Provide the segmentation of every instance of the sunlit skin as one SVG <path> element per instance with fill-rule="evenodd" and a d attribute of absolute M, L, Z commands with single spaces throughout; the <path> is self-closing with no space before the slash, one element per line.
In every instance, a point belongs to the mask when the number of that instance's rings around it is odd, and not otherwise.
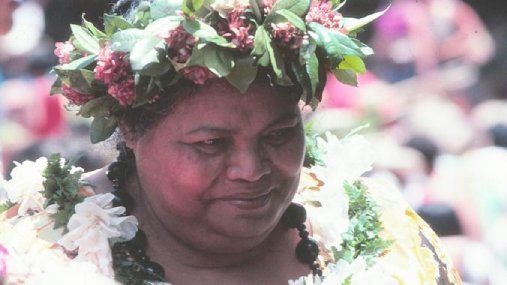
<path fill-rule="evenodd" d="M 296 102 L 287 95 L 277 93 L 275 89 L 255 83 L 246 94 L 241 94 L 226 82 L 217 80 L 196 94 L 183 101 L 154 127 L 142 135 L 127 135 L 127 144 L 135 152 L 138 180 L 130 183 L 129 191 L 137 198 L 136 214 L 149 238 L 149 255 L 165 267 L 169 280 L 176 283 L 192 284 L 191 277 L 203 280 L 199 274 L 209 274 L 208 284 L 213 284 L 213 275 L 225 285 L 227 278 L 217 276 L 223 273 L 238 280 L 251 280 L 240 274 L 254 274 L 259 269 L 277 272 L 272 279 L 279 281 L 309 273 L 309 268 L 297 262 L 294 255 L 294 250 L 298 240 L 297 231 L 285 229 L 279 225 L 279 219 L 292 200 L 298 184 L 304 156 L 304 137 L 300 113 Z M 234 267 L 241 272 L 234 278 Z"/>

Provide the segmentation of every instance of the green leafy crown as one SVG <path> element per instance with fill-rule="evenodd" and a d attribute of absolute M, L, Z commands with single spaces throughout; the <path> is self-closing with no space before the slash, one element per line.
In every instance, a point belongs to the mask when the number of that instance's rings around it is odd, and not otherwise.
<path fill-rule="evenodd" d="M 255 79 L 260 68 L 267 69 L 274 83 L 284 86 L 296 85 L 301 87 L 301 98 L 314 109 L 320 101 L 327 73 L 332 72 L 340 82 L 351 85 L 357 85 L 357 74 L 365 72 L 364 58 L 374 52 L 356 38 L 356 34 L 365 25 L 379 17 L 383 11 L 358 19 L 343 17 L 338 10 L 345 4 L 338 0 L 197 0 L 155 0 L 141 2 L 130 17 L 104 14 L 104 30 L 100 30 L 83 18 L 83 25 L 71 25 L 72 35 L 66 43 L 57 43 L 55 53 L 61 63 L 53 69 L 57 76 L 51 94 L 63 94 L 68 100 L 70 105 L 80 108 L 78 114 L 88 118 L 93 117 L 91 138 L 94 143 L 104 140 L 113 133 L 122 114 L 149 104 L 155 104 L 161 96 L 168 96 L 170 87 L 181 80 L 190 80 L 200 85 L 212 77 L 224 78 L 243 94 Z"/>

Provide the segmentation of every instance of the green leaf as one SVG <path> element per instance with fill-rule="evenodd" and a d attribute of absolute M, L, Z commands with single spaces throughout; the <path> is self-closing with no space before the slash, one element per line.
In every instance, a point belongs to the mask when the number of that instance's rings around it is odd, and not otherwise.
<path fill-rule="evenodd" d="M 93 23 L 90 22 L 85 19 L 84 14 L 82 14 L 82 20 L 84 25 L 93 36 L 100 39 L 106 38 L 107 36 L 106 34 L 95 27 Z"/>
<path fill-rule="evenodd" d="M 130 52 L 134 46 L 138 42 L 146 37 L 146 32 L 143 30 L 133 28 L 129 29 L 123 30 L 112 35 L 110 42 L 110 48 L 115 51 Z"/>
<path fill-rule="evenodd" d="M 90 137 L 92 143 L 94 144 L 105 140 L 111 136 L 114 132 L 116 129 L 117 125 L 117 121 L 115 118 L 95 117 L 91 124 Z"/>
<path fill-rule="evenodd" d="M 279 0 L 277 1 L 276 1 L 272 8 L 271 13 L 275 13 L 279 10 L 285 9 L 290 11 L 296 15 L 300 17 L 303 17 L 307 12 L 310 6 L 311 1 L 309 0 Z"/>
<path fill-rule="evenodd" d="M 205 66 L 209 69 L 219 77 L 223 77 L 228 75 L 231 71 L 234 66 L 234 56 L 229 52 L 222 49 L 213 48 L 206 49 L 204 54 Z"/>
<path fill-rule="evenodd" d="M 81 69 L 85 68 L 89 65 L 94 62 L 97 57 L 97 55 L 89 55 L 75 60 L 67 64 L 65 64 L 58 66 L 59 69 L 64 70 L 70 70 Z"/>
<path fill-rule="evenodd" d="M 157 19 L 162 18 L 166 16 L 173 15 L 175 15 L 176 11 L 180 10 L 182 6 L 182 1 L 180 0 L 156 0 L 151 4 L 150 13 L 152 19 Z"/>
<path fill-rule="evenodd" d="M 311 100 L 312 94 L 312 89 L 310 80 L 308 75 L 306 72 L 304 67 L 300 65 L 301 64 L 297 61 L 291 61 L 290 65 L 293 73 L 295 75 L 297 80 L 299 84 L 303 89 L 303 93 L 302 98 L 305 102 L 307 104 L 309 104 Z"/>
<path fill-rule="evenodd" d="M 289 10 L 285 9 L 281 9 L 281 10 L 276 11 L 276 14 L 283 16 L 286 19 L 295 26 L 295 27 L 304 32 L 306 32 L 306 25 L 302 18 L 298 16 Z"/>
<path fill-rule="evenodd" d="M 167 31 L 171 31 L 177 28 L 181 23 L 183 19 L 182 17 L 178 16 L 169 16 L 161 18 L 160 18 L 156 20 L 151 23 L 146 27 L 145 32 L 153 36 L 157 36 L 159 33 Z"/>
<path fill-rule="evenodd" d="M 245 93 L 250 85 L 256 78 L 258 68 L 255 64 L 254 58 L 250 56 L 245 56 L 237 59 L 234 67 L 230 73 L 226 77 L 227 81 L 232 85 L 238 89 L 241 93 Z"/>
<path fill-rule="evenodd" d="M 86 51 L 92 54 L 98 54 L 100 48 L 98 39 L 95 38 L 88 32 L 82 27 L 78 25 L 71 24 L 71 28 L 72 32 L 75 37 L 77 42 L 81 48 L 82 48 Z"/>
<path fill-rule="evenodd" d="M 338 68 L 340 69 L 347 70 L 352 70 L 358 73 L 362 74 L 366 72 L 366 68 L 365 64 L 361 58 L 357 56 L 351 56 L 345 55 L 343 61 L 339 64 Z"/>
<path fill-rule="evenodd" d="M 62 94 L 61 85 L 62 87 L 62 82 L 58 77 L 52 85 L 50 90 L 50 94 L 51 96 L 57 94 Z"/>
<path fill-rule="evenodd" d="M 229 52 L 225 50 L 219 48 L 213 45 L 209 45 L 209 44 L 200 49 L 194 48 L 192 55 L 187 64 L 187 66 L 202 66 L 206 67 L 215 74 L 219 77 L 223 77 L 228 75 L 231 71 L 234 66 L 234 59 L 233 55 Z"/>
<path fill-rule="evenodd" d="M 191 19 L 187 19 L 182 22 L 183 28 L 190 34 L 197 38 L 201 41 L 201 40 L 208 43 L 213 43 L 219 46 L 230 48 L 235 48 L 235 45 L 229 42 L 224 38 L 218 35 L 215 29 L 209 25 L 200 21 Z"/>
<path fill-rule="evenodd" d="M 102 96 L 91 100 L 82 106 L 78 113 L 78 114 L 85 118 L 96 117 L 105 117 L 109 115 L 112 107 L 116 104 L 116 100 L 109 96 Z"/>
<path fill-rule="evenodd" d="M 164 40 L 154 37 L 149 37 L 151 38 L 146 38 L 134 45 L 130 54 L 130 60 L 131 66 L 134 71 L 143 72 L 143 71 L 148 75 L 153 75 L 153 76 L 162 74 L 168 71 L 171 67 L 170 63 L 165 61 L 161 61 L 163 50 L 164 52 Z"/>
<path fill-rule="evenodd" d="M 135 87 L 136 97 L 134 102 L 132 106 L 134 108 L 141 106 L 147 103 L 157 95 L 156 89 L 155 78 L 150 76 L 144 76 L 137 74 L 135 77 Z"/>
<path fill-rule="evenodd" d="M 264 39 L 269 36 L 268 35 L 264 27 L 265 26 L 259 26 L 257 30 L 256 31 L 254 38 L 254 47 L 252 51 L 252 55 L 261 56 L 265 54 L 267 52 L 265 44 L 266 40 Z"/>
<path fill-rule="evenodd" d="M 343 26 L 348 32 L 352 32 L 357 30 L 370 23 L 382 16 L 390 7 L 389 5 L 385 10 L 374 13 L 367 16 L 359 19 L 351 18 L 343 18 L 342 20 Z"/>
<path fill-rule="evenodd" d="M 306 67 L 306 73 L 307 73 L 310 80 L 311 88 L 311 93 L 312 97 L 315 97 L 315 94 L 317 86 L 319 79 L 319 61 L 314 51 L 313 53 L 311 53 L 306 62 L 305 69 Z"/>
<path fill-rule="evenodd" d="M 125 30 L 127 29 L 134 28 L 134 25 L 130 23 L 122 17 L 117 15 L 114 15 L 104 14 L 104 19 L 105 31 L 107 35 L 111 35 L 119 30 Z"/>
<path fill-rule="evenodd" d="M 265 42 L 266 48 L 268 52 L 272 68 L 277 78 L 281 79 L 285 76 L 283 61 L 277 47 L 268 35 L 265 39 Z"/>
<path fill-rule="evenodd" d="M 357 75 L 354 70 L 350 70 L 335 69 L 332 71 L 336 78 L 336 79 L 345 84 L 357 87 L 358 86 Z"/>
<path fill-rule="evenodd" d="M 353 55 L 362 57 L 366 56 L 362 52 L 360 48 L 352 39 L 347 36 L 340 33 L 340 32 L 331 30 L 326 28 L 318 23 L 313 22 L 308 24 L 311 30 L 315 32 L 317 35 L 311 34 L 316 41 L 319 46 L 323 47 L 327 54 L 330 59 L 336 60 L 340 58 L 336 63 L 337 64 L 341 61 L 341 57 L 345 55 Z"/>
<path fill-rule="evenodd" d="M 251 9 L 255 16 L 258 23 L 262 22 L 262 15 L 261 10 L 259 6 L 259 4 L 257 0 L 249 0 L 250 6 Z"/>
<path fill-rule="evenodd" d="M 266 43 L 267 41 L 271 41 L 269 35 L 264 27 L 265 26 L 259 26 L 256 31 L 256 33 L 254 37 L 254 49 L 252 50 L 252 54 L 256 57 L 258 65 L 265 67 L 269 66 L 270 62 L 270 55 L 267 48 Z"/>
<path fill-rule="evenodd" d="M 204 1 L 202 0 L 183 0 L 182 10 L 186 16 L 191 16 L 196 12 L 202 7 Z"/>
<path fill-rule="evenodd" d="M 55 67 L 55 71 L 62 82 L 78 92 L 86 94 L 93 94 L 93 88 L 94 78 L 95 74 L 92 71 L 84 69 L 74 70 L 63 70 Z"/>

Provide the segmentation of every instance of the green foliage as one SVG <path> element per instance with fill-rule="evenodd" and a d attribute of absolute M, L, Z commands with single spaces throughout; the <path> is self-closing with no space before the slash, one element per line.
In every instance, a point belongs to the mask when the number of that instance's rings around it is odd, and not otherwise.
<path fill-rule="evenodd" d="M 42 193 L 46 200 L 44 207 L 55 204 L 58 204 L 58 212 L 52 215 L 55 221 L 55 229 L 63 227 L 66 232 L 66 226 L 70 218 L 75 213 L 74 206 L 83 201 L 84 197 L 79 192 L 80 183 L 79 180 L 82 174 L 82 171 L 77 171 L 71 174 L 72 164 L 70 161 L 62 165 L 62 160 L 60 154 L 52 154 L 48 159 L 48 165 L 43 173 L 44 180 L 44 190 Z"/>
<path fill-rule="evenodd" d="M 325 164 L 322 158 L 325 153 L 325 149 L 318 147 L 317 139 L 318 135 L 313 131 L 311 123 L 305 126 L 305 138 L 306 146 L 304 164 L 305 167 L 309 167 L 318 165 L 325 166 Z"/>
<path fill-rule="evenodd" d="M 103 141 L 110 137 L 116 129 L 117 125 L 117 119 L 113 117 L 95 117 L 92 122 L 90 132 L 90 139 L 93 144 Z"/>
<path fill-rule="evenodd" d="M 297 83 L 301 88 L 301 99 L 315 110 L 321 99 L 328 72 L 332 72 L 342 83 L 357 86 L 357 75 L 366 71 L 363 59 L 374 51 L 354 37 L 363 26 L 379 17 L 385 10 L 360 19 L 344 18 L 342 22 L 351 33 L 345 34 L 335 29 L 329 29 L 315 22 L 306 23 L 306 17 L 312 0 L 277 0 L 267 15 L 259 0 L 250 0 L 241 17 L 255 27 L 253 50 L 248 54 L 242 49 L 238 49 L 231 39 L 218 33 L 218 24 L 225 15 L 220 11 L 212 10 L 214 0 L 143 0 L 130 17 L 104 14 L 104 30 L 99 29 L 83 18 L 82 25 L 71 25 L 72 35 L 70 41 L 76 48 L 70 55 L 72 62 L 55 67 L 54 71 L 58 77 L 51 89 L 51 94 L 62 94 L 62 85 L 67 85 L 78 92 L 94 95 L 95 99 L 81 106 L 80 116 L 98 118 L 93 122 L 91 137 L 94 142 L 104 139 L 113 132 L 119 117 L 124 113 L 152 102 L 155 95 L 165 96 L 172 85 L 177 83 L 182 76 L 181 69 L 192 66 L 203 66 L 219 77 L 224 77 L 243 94 L 255 79 L 259 67 L 271 68 L 272 82 L 282 86 L 291 86 Z M 105 47 L 117 52 L 122 52 L 129 61 L 135 80 L 135 96 L 132 106 L 121 106 L 118 101 L 98 98 L 110 97 L 104 83 L 95 79 L 94 71 L 100 49 Z M 181 27 L 197 40 L 187 62 L 176 62 L 166 40 L 159 35 Z M 291 23 L 304 35 L 300 50 L 289 50 L 272 38 L 272 23 Z M 340 9 L 347 1 L 331 0 L 334 10 Z M 180 9 L 184 14 L 177 13 Z"/>
<path fill-rule="evenodd" d="M 117 15 L 114 15 L 104 14 L 104 25 L 105 31 L 108 36 L 110 36 L 119 31 L 128 29 L 133 28 L 134 28 L 134 25 L 129 22 L 122 17 Z"/>
<path fill-rule="evenodd" d="M 377 257 L 390 246 L 393 242 L 384 239 L 380 236 L 380 232 L 384 229 L 380 217 L 378 205 L 367 196 L 367 188 L 359 181 L 353 184 L 345 183 L 344 187 L 349 199 L 349 213 L 350 223 L 348 231 L 342 235 L 344 240 L 342 250 L 338 252 L 334 252 L 335 259 L 342 259 L 351 262 L 359 256 L 363 257 L 369 265 L 372 265 L 373 259 Z"/>
<path fill-rule="evenodd" d="M 13 206 L 16 204 L 14 204 L 9 201 L 6 202 L 2 204 L 0 204 L 0 214 L 1 214 L 8 210 Z"/>
<path fill-rule="evenodd" d="M 181 8 L 182 4 L 180 0 L 156 0 L 152 3 L 150 11 L 151 18 L 156 19 L 175 14 L 175 12 Z"/>
<path fill-rule="evenodd" d="M 89 55 L 75 60 L 67 64 L 65 64 L 58 66 L 58 69 L 63 70 L 68 70 L 83 69 L 87 67 L 91 64 L 95 62 L 97 55 Z"/>
<path fill-rule="evenodd" d="M 76 39 L 75 45 L 80 49 L 85 52 L 87 52 L 91 54 L 98 54 L 100 48 L 98 39 L 93 36 L 86 30 L 82 27 L 81 26 L 72 24 L 71 27 L 72 32 Z"/>
<path fill-rule="evenodd" d="M 351 18 L 344 18 L 342 19 L 344 27 L 347 31 L 352 32 L 359 30 L 361 28 L 377 19 L 385 13 L 390 7 L 390 6 L 385 9 L 385 10 L 371 14 L 365 17 L 359 19 Z"/>
<path fill-rule="evenodd" d="M 336 79 L 345 84 L 357 87 L 358 86 L 357 75 L 355 71 L 353 70 L 345 69 L 347 70 L 341 69 L 336 69 L 332 71 L 335 76 Z"/>
<path fill-rule="evenodd" d="M 54 69 L 60 80 L 67 85 L 72 87 L 75 90 L 81 93 L 86 94 L 93 94 L 94 92 L 93 87 L 95 79 L 95 75 L 92 71 L 85 69 L 68 70 L 62 69 L 58 66 L 54 68 Z"/>
<path fill-rule="evenodd" d="M 300 17 L 303 17 L 307 12 L 310 6 L 311 1 L 309 0 L 280 0 L 276 1 L 272 8 L 271 13 L 272 14 L 280 10 L 284 9 L 289 11 Z"/>
<path fill-rule="evenodd" d="M 201 21 L 192 19 L 185 19 L 182 23 L 184 29 L 190 34 L 199 39 L 200 42 L 207 43 L 211 43 L 215 44 L 219 46 L 230 48 L 235 48 L 235 45 L 229 42 L 224 38 L 218 35 L 217 31 L 209 25 Z"/>
<path fill-rule="evenodd" d="M 78 113 L 80 115 L 86 118 L 95 117 L 104 117 L 108 116 L 115 105 L 116 104 L 115 99 L 109 96 L 103 96 L 101 97 L 95 98 L 89 101 L 84 105 L 81 108 Z"/>
<path fill-rule="evenodd" d="M 236 60 L 234 68 L 231 71 L 225 78 L 242 93 L 245 93 L 250 85 L 256 78 L 258 68 L 256 67 L 254 59 L 250 56 L 244 56 Z"/>

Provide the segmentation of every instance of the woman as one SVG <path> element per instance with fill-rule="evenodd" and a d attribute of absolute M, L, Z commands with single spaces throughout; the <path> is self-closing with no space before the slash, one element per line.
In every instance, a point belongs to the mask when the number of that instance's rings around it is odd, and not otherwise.
<path fill-rule="evenodd" d="M 62 64 L 54 69 L 59 77 L 53 88 L 64 95 L 83 117 L 93 117 L 91 139 L 95 142 L 107 139 L 118 126 L 125 141 L 118 145 L 119 159 L 106 168 L 86 175 L 57 156 L 21 164 L 6 183 L 7 209 L 0 224 L 0 241 L 3 245 L 7 285 L 21 280 L 81 282 L 79 276 L 87 276 L 86 282 L 110 284 L 113 278 L 125 284 L 168 282 L 175 284 L 284 284 L 320 284 L 363 284 L 369 282 L 393 284 L 459 283 L 436 246 L 435 237 L 420 225 L 417 218 L 393 192 L 379 190 L 372 194 L 358 177 L 372 166 L 361 138 L 352 136 L 340 142 L 335 138 L 308 144 L 306 162 L 313 169 L 306 171 L 302 167 L 305 156 L 305 141 L 298 102 L 303 93 L 306 103 L 315 106 L 319 99 L 329 67 L 341 81 L 354 84 L 356 73 L 364 70 L 362 60 L 371 50 L 348 35 L 367 21 L 351 21 L 340 24 L 341 15 L 336 12 L 337 3 L 283 0 L 275 2 L 215 1 L 205 4 L 198 1 L 186 1 L 180 6 L 161 0 L 139 3 L 128 18 L 105 15 L 106 31 L 100 31 L 87 22 L 82 26 L 72 26 L 73 36 L 69 42 L 58 45 L 55 52 Z M 38 270 L 34 273 L 22 273 L 27 265 Z M 319 156 L 318 149 L 327 145 L 327 152 Z M 40 256 L 46 256 L 44 264 L 36 263 Z M 337 154 L 345 163 L 336 163 Z M 379 207 L 388 210 L 380 215 Z M 20 242 L 19 233 L 26 239 Z"/>

